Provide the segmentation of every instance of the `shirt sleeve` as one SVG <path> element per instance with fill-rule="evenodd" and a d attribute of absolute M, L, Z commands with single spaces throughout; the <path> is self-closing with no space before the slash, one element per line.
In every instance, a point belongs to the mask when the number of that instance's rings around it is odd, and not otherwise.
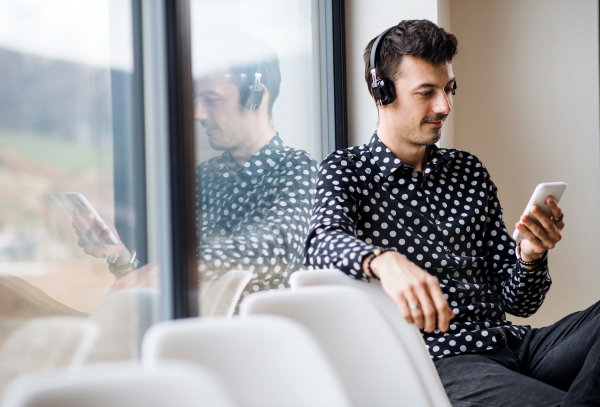
<path fill-rule="evenodd" d="M 244 220 L 238 223 L 232 232 L 222 236 L 212 236 L 202 240 L 198 250 L 200 277 L 204 280 L 216 279 L 231 269 L 241 269 L 253 271 L 253 280 L 269 284 L 271 289 L 287 285 L 289 263 L 295 262 L 301 265 L 303 246 L 307 233 L 317 170 L 315 161 L 306 155 L 293 157 L 282 165 L 286 169 L 275 176 L 264 179 L 263 193 Z M 270 287 L 258 287 L 262 289 Z"/>
<path fill-rule="evenodd" d="M 533 315 L 541 306 L 552 283 L 549 272 L 547 257 L 537 270 L 530 271 L 521 266 L 515 257 L 516 243 L 508 232 L 503 220 L 503 211 L 497 196 L 497 189 L 486 170 L 485 174 L 488 197 L 487 218 L 485 238 L 486 249 L 485 254 L 486 259 L 485 266 L 492 283 L 492 291 L 506 312 L 519 317 L 527 317 Z"/>
<path fill-rule="evenodd" d="M 359 204 L 360 196 L 369 193 L 365 190 L 361 189 L 356 169 L 361 167 L 363 162 L 355 160 L 355 156 L 348 152 L 338 151 L 328 156 L 320 165 L 317 181 L 315 200 L 305 252 L 305 263 L 307 267 L 315 269 L 330 268 L 336 268 L 357 279 L 370 281 L 361 268 L 364 257 L 380 247 L 366 243 L 357 236 L 361 233 L 357 230 L 359 211 Z"/>

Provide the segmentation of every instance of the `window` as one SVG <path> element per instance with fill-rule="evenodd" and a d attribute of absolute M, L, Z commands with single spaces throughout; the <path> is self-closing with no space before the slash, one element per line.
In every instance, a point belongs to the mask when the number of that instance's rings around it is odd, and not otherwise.
<path fill-rule="evenodd" d="M 155 320 L 192 316 L 232 315 L 241 299 L 250 292 L 287 287 L 290 273 L 301 267 L 318 161 L 343 143 L 345 113 L 339 67 L 344 58 L 340 1 L 322 0 L 181 1 L 57 0 L 9 0 L 0 4 L 0 62 L 4 70 L 0 83 L 0 232 L 0 386 L 22 373 L 44 368 L 77 367 L 97 361 L 137 358 L 142 334 Z"/>
<path fill-rule="evenodd" d="M 101 0 L 80 1 L 60 0 L 51 1 L 4 1 L 0 7 L 0 58 L 4 73 L 0 79 L 0 174 L 3 192 L 0 196 L 0 314 L 0 358 L 2 385 L 18 374 L 34 369 L 70 366 L 105 360 L 135 358 L 138 354 L 140 333 L 154 318 L 159 284 L 146 284 L 147 288 L 130 288 L 139 284 L 118 277 L 131 269 L 130 262 L 148 269 L 143 128 L 139 118 L 141 105 L 136 93 L 139 89 L 134 49 L 133 9 L 128 2 Z M 112 236 L 104 245 L 106 237 L 93 232 L 100 222 L 107 224 Z M 153 280 L 159 280 L 155 266 Z"/>

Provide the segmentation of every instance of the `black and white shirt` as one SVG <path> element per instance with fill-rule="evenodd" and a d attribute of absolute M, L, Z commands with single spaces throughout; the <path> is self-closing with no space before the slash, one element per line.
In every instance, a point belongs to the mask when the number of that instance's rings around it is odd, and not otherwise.
<path fill-rule="evenodd" d="M 473 155 L 459 150 L 439 149 L 434 145 L 427 147 L 428 160 L 424 174 L 402 163 L 374 134 L 369 144 L 334 152 L 323 161 L 319 169 L 315 202 L 304 260 L 310 268 L 337 268 L 358 279 L 369 281 L 361 267 L 362 259 L 377 248 L 393 248 L 438 279 L 445 297 L 456 315 L 447 334 L 436 329 L 432 334 L 421 331 L 433 359 L 470 352 L 493 349 L 500 346 L 502 334 L 497 328 L 502 327 L 521 339 L 530 326 L 515 326 L 506 320 L 505 311 L 522 318 L 531 315 L 540 307 L 551 284 L 547 263 L 532 272 L 520 266 L 515 257 L 515 242 L 506 230 L 496 188 L 483 164 Z"/>
<path fill-rule="evenodd" d="M 289 274 L 302 266 L 303 247 L 308 231 L 309 218 L 312 208 L 317 167 L 317 163 L 305 151 L 286 147 L 277 134 L 238 170 L 232 156 L 228 151 L 199 165 L 197 169 L 198 193 L 197 206 L 200 271 L 202 280 L 215 279 L 232 269 L 241 269 L 253 272 L 253 277 L 242 296 L 255 291 L 288 287 Z"/>

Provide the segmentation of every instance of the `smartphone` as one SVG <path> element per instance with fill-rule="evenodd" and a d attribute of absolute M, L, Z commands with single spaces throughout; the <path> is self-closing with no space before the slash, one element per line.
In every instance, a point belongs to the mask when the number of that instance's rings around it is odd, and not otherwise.
<path fill-rule="evenodd" d="M 531 212 L 533 205 L 538 206 L 543 213 L 550 217 L 553 215 L 550 208 L 545 201 L 550 195 L 558 204 L 567 186 L 565 182 L 553 182 L 551 183 L 542 183 L 537 185 L 523 213 L 523 214 L 527 215 L 537 224 L 541 226 L 539 221 Z M 525 238 L 516 228 L 513 234 L 513 238 L 517 243 Z"/>
<path fill-rule="evenodd" d="M 83 194 L 76 192 L 68 192 L 63 194 L 65 201 L 73 208 L 73 215 L 77 218 L 77 222 L 82 225 L 87 225 L 89 229 L 93 230 L 94 223 L 102 222 L 107 227 L 108 227 L 104 221 Z M 109 245 L 117 245 L 118 241 L 114 234 L 110 230 L 110 234 L 106 242 Z M 100 244 L 99 235 L 92 235 L 94 240 L 91 244 Z M 89 220 L 88 214 L 90 214 L 94 217 L 92 221 Z"/>

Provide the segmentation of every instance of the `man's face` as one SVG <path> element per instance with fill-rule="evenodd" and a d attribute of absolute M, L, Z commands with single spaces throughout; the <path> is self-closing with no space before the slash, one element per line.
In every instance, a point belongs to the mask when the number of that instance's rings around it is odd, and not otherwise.
<path fill-rule="evenodd" d="M 194 118 L 199 120 L 209 138 L 209 142 L 212 148 L 218 150 L 232 150 L 242 145 L 247 136 L 248 127 L 246 123 L 249 110 L 242 108 L 239 102 L 240 96 L 239 87 L 226 78 L 224 73 L 207 77 L 198 82 L 195 87 L 196 100 L 194 108 Z"/>
<path fill-rule="evenodd" d="M 401 61 L 399 77 L 394 81 L 396 93 L 396 100 L 391 104 L 385 107 L 391 114 L 392 125 L 395 131 L 404 141 L 414 145 L 431 145 L 440 140 L 442 126 L 452 107 L 452 87 L 454 83 L 454 77 L 450 63 L 435 66 L 420 58 L 406 55 Z"/>

